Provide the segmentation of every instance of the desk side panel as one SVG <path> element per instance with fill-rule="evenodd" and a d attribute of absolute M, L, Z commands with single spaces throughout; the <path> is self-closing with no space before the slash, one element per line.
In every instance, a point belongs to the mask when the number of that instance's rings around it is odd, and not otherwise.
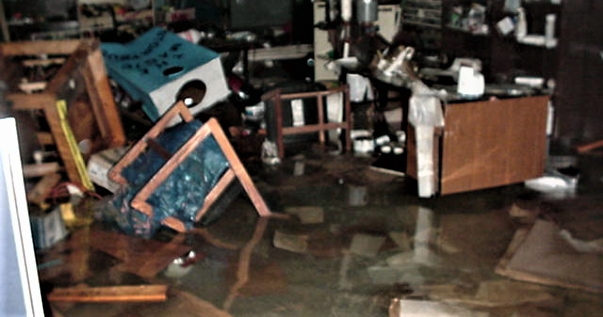
<path fill-rule="evenodd" d="M 546 156 L 546 128 L 548 101 L 548 96 L 536 96 L 464 103 L 448 105 L 445 112 L 445 120 L 446 124 L 442 151 L 441 194 L 447 194 L 506 185 L 520 182 L 541 176 L 544 172 Z"/>

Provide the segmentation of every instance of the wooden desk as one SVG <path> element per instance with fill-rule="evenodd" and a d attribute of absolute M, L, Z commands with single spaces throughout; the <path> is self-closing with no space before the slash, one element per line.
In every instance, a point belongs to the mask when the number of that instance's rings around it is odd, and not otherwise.
<path fill-rule="evenodd" d="M 434 146 L 434 160 L 436 183 L 440 195 L 456 193 L 517 183 L 541 176 L 545 170 L 546 150 L 546 130 L 549 96 L 532 96 L 524 97 L 455 103 L 444 106 L 445 127 L 437 131 Z M 409 126 L 407 148 L 408 157 L 407 164 L 407 174 L 413 177 L 417 177 L 416 147 L 413 127 Z"/>

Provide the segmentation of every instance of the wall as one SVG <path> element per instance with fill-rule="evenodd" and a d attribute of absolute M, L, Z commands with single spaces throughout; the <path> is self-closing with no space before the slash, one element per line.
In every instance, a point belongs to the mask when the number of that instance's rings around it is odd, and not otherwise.
<path fill-rule="evenodd" d="M 555 101 L 557 115 L 555 136 L 578 143 L 603 139 L 603 109 L 601 105 L 603 98 L 603 31 L 603 0 L 572 0 L 563 2 L 563 10 L 561 20 L 561 40 L 558 48 L 559 54 L 559 59 L 557 79 L 557 91 Z"/>

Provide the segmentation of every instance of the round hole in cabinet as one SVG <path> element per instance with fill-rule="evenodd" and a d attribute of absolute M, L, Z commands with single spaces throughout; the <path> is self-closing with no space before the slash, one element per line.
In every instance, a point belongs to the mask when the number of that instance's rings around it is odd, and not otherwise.
<path fill-rule="evenodd" d="M 189 108 L 194 106 L 200 103 L 203 99 L 205 95 L 207 90 L 207 86 L 203 81 L 199 80 L 192 80 L 187 82 L 181 87 L 176 96 L 176 101 L 181 101 Z"/>

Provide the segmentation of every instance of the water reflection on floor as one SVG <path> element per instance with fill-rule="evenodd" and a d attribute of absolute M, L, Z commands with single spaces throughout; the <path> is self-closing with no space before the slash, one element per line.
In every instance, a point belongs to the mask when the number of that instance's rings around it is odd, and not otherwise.
<path fill-rule="evenodd" d="M 246 198 L 236 199 L 216 223 L 187 235 L 184 243 L 191 245 L 199 260 L 188 266 L 173 264 L 153 278 L 143 279 L 110 268 L 116 261 L 105 261 L 105 266 L 95 266 L 93 274 L 82 282 L 92 286 L 145 283 L 171 284 L 169 299 L 164 303 L 126 304 L 55 304 L 55 311 L 65 316 L 272 316 L 387 316 L 392 298 L 400 298 L 443 301 L 495 316 L 601 316 L 603 297 L 595 293 L 512 281 L 495 273 L 494 269 L 504 254 L 517 229 L 528 219 L 512 217 L 509 212 L 514 205 L 526 210 L 535 210 L 546 198 L 517 185 L 428 199 L 417 199 L 415 182 L 407 178 L 373 171 L 367 167 L 371 159 L 342 156 L 327 156 L 322 158 L 289 160 L 275 167 L 249 166 L 256 184 L 273 210 L 292 215 L 290 219 L 259 219 Z M 494 294 L 482 294 L 485 289 L 496 290 Z"/>

